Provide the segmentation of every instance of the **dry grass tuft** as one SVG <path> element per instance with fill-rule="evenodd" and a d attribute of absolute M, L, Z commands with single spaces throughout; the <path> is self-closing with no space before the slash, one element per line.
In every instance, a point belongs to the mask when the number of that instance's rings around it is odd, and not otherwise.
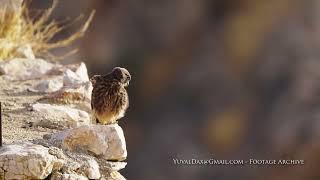
<path fill-rule="evenodd" d="M 24 5 L 20 8 L 14 11 L 6 8 L 0 10 L 0 60 L 4 60 L 21 56 L 18 50 L 21 47 L 30 46 L 35 55 L 38 56 L 48 58 L 55 60 L 63 58 L 68 55 L 74 54 L 77 50 L 73 50 L 63 56 L 58 57 L 49 52 L 50 50 L 64 47 L 68 46 L 76 40 L 83 37 L 91 22 L 96 11 L 92 11 L 89 17 L 81 28 L 68 37 L 61 40 L 53 41 L 53 38 L 72 23 L 82 18 L 80 17 L 72 22 L 60 23 L 54 20 L 49 20 L 52 13 L 58 2 L 58 0 L 53 0 L 52 7 L 44 11 L 37 16 L 32 18 L 29 14 L 29 11 L 26 5 Z"/>

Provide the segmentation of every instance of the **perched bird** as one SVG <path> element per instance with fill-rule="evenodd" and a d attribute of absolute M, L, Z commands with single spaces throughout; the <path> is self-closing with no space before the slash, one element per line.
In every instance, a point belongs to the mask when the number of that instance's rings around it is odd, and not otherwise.
<path fill-rule="evenodd" d="M 91 102 L 91 106 L 93 113 L 93 115 L 96 119 L 98 123 L 103 124 L 109 124 L 116 123 L 118 119 L 123 117 L 129 105 L 129 100 L 127 92 L 125 88 L 129 85 L 129 81 L 131 80 L 131 76 L 129 72 L 124 68 L 119 67 L 115 67 L 109 74 L 103 75 L 94 75 L 90 80 L 93 86 Z"/>

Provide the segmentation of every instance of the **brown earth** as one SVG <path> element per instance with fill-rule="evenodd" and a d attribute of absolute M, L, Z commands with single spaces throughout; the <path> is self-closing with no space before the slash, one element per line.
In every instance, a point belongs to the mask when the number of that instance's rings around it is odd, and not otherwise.
<path fill-rule="evenodd" d="M 33 126 L 35 122 L 45 118 L 55 118 L 53 117 L 47 117 L 46 115 L 32 111 L 31 110 L 30 105 L 34 103 L 40 99 L 46 94 L 42 93 L 36 93 L 28 91 L 28 87 L 29 88 L 33 86 L 39 82 L 39 80 L 13 81 L 6 80 L 3 76 L 0 76 L 0 101 L 2 104 L 2 123 L 3 139 L 3 143 L 6 144 L 14 142 L 19 142 L 42 138 L 43 135 L 51 133 L 58 131 L 54 129 L 45 128 L 37 126 Z"/>

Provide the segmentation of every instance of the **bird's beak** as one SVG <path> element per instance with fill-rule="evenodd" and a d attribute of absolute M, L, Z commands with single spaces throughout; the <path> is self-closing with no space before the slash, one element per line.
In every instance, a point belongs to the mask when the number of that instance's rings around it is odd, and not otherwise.
<path fill-rule="evenodd" d="M 128 81 L 123 84 L 125 88 L 126 87 L 129 85 L 129 81 Z"/>

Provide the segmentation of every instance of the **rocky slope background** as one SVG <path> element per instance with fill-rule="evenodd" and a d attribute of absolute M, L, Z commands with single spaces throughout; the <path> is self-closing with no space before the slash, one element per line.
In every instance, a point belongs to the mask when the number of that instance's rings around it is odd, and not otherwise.
<path fill-rule="evenodd" d="M 90 105 L 92 85 L 89 79 L 86 65 L 83 63 L 65 65 L 51 60 L 56 58 L 49 51 L 53 49 L 66 46 L 82 36 L 88 27 L 93 16 L 93 12 L 80 30 L 66 38 L 54 42 L 52 38 L 65 28 L 55 21 L 50 21 L 49 17 L 57 2 L 53 0 L 53 5 L 35 18 L 30 17 L 27 6 L 21 0 L 0 0 L 0 98 L 2 114 L 1 119 L 3 144 L 0 150 L 0 179 L 59 179 L 64 180 L 97 179 L 120 180 L 125 179 L 118 171 L 126 166 L 125 160 L 127 156 L 126 143 L 122 128 L 118 124 L 106 125 L 93 124 Z M 39 56 L 52 58 L 39 58 Z"/>

